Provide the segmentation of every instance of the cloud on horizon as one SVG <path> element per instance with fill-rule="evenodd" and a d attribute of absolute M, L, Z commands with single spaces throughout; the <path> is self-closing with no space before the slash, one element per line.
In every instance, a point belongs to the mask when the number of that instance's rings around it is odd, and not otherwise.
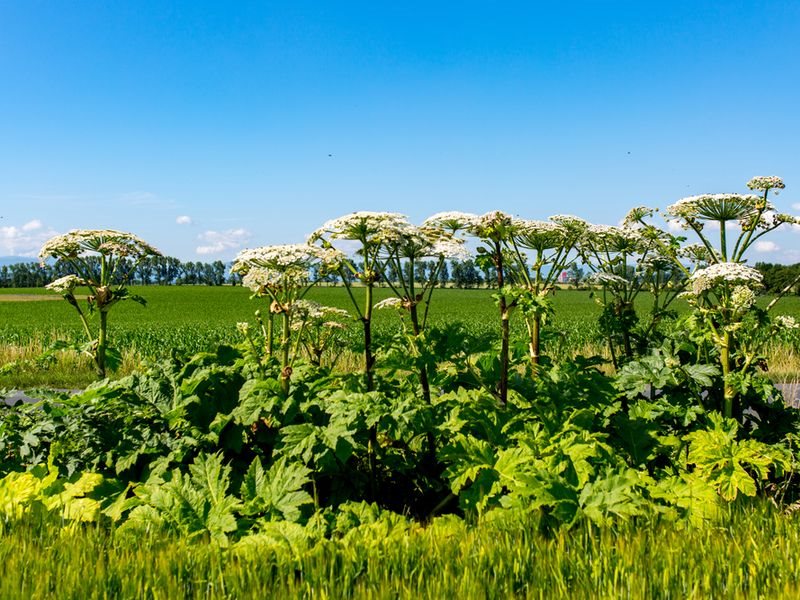
<path fill-rule="evenodd" d="M 36 257 L 45 241 L 59 233 L 49 227 L 45 227 L 41 220 L 33 219 L 20 226 L 6 226 L 0 227 L 0 255 L 9 256 L 15 256 Z"/>
<path fill-rule="evenodd" d="M 763 253 L 774 252 L 780 250 L 780 248 L 775 242 L 771 241 L 757 241 L 754 248 L 756 252 Z"/>
<path fill-rule="evenodd" d="M 198 236 L 198 240 L 205 243 L 196 248 L 196 254 L 201 255 L 218 254 L 226 251 L 241 249 L 249 240 L 251 236 L 251 232 L 243 228 L 220 231 L 209 230 L 202 233 Z"/>

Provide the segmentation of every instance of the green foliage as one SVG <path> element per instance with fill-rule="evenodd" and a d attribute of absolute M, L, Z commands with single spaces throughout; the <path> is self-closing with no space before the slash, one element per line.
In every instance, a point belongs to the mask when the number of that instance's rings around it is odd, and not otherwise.
<path fill-rule="evenodd" d="M 120 536 L 136 536 L 152 528 L 173 531 L 190 539 L 199 536 L 205 536 L 222 545 L 228 545 L 228 535 L 237 530 L 236 512 L 241 505 L 237 498 L 227 493 L 230 485 L 230 467 L 223 464 L 222 454 L 199 455 L 189 466 L 189 473 L 183 473 L 177 469 L 171 472 L 167 481 L 152 481 L 136 488 L 135 493 L 142 503 L 132 510 L 127 520 L 119 529 Z"/>
<path fill-rule="evenodd" d="M 734 501 L 740 493 L 746 496 L 755 496 L 758 490 L 758 484 L 768 479 L 771 469 L 778 477 L 791 467 L 791 460 L 787 451 L 779 445 L 770 446 L 752 439 L 737 441 L 738 424 L 732 419 L 727 419 L 713 413 L 710 416 L 710 428 L 688 434 L 685 439 L 690 443 L 687 462 L 695 467 L 695 473 L 714 487 L 725 500 Z"/>
<path fill-rule="evenodd" d="M 242 514 L 251 517 L 257 516 L 269 520 L 281 519 L 294 522 L 300 519 L 302 506 L 314 503 L 311 497 L 302 487 L 310 482 L 311 470 L 300 464 L 289 463 L 283 458 L 276 461 L 269 469 L 265 471 L 260 460 L 256 457 L 248 470 L 242 482 L 240 493 L 243 503 Z"/>

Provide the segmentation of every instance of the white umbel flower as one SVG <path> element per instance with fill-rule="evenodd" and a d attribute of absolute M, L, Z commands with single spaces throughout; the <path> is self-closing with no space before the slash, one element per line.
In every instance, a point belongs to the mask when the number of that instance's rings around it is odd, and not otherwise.
<path fill-rule="evenodd" d="M 86 281 L 83 279 L 74 275 L 68 275 L 55 280 L 44 287 L 51 291 L 62 294 L 71 294 L 76 287 L 86 285 Z"/>
<path fill-rule="evenodd" d="M 691 276 L 693 294 L 697 295 L 721 285 L 743 285 L 749 287 L 756 288 L 761 286 L 763 278 L 758 270 L 740 263 L 720 262 L 697 270 Z"/>
<path fill-rule="evenodd" d="M 666 210 L 667 214 L 680 219 L 691 220 L 701 219 L 716 221 L 728 221 L 739 220 L 747 218 L 759 210 L 773 210 L 772 205 L 756 195 L 746 194 L 722 193 L 724 194 L 705 194 L 686 197 L 671 205 Z"/>
<path fill-rule="evenodd" d="M 39 257 L 42 264 L 48 258 L 75 258 L 93 253 L 138 259 L 147 256 L 162 256 L 160 251 L 134 234 L 108 229 L 101 230 L 73 230 L 65 234 L 53 237 L 44 244 L 39 253 Z"/>
<path fill-rule="evenodd" d="M 598 285 L 623 287 L 627 286 L 629 282 L 624 278 L 614 274 L 603 272 L 595 272 L 588 278 L 590 283 Z"/>
<path fill-rule="evenodd" d="M 404 214 L 387 212 L 360 211 L 327 221 L 309 236 L 308 242 L 312 244 L 320 240 L 350 240 L 370 244 L 378 244 L 399 239 L 411 226 Z"/>
<path fill-rule="evenodd" d="M 794 317 L 786 315 L 779 315 L 774 318 L 775 325 L 782 329 L 792 330 L 800 328 L 800 325 Z"/>
<path fill-rule="evenodd" d="M 756 176 L 747 182 L 747 187 L 752 190 L 784 189 L 785 185 L 782 179 L 777 176 Z"/>
<path fill-rule="evenodd" d="M 434 214 L 423 222 L 423 227 L 435 227 L 452 232 L 468 229 L 480 218 L 475 214 L 456 211 L 447 211 Z"/>
<path fill-rule="evenodd" d="M 404 304 L 400 298 L 396 297 L 391 297 L 384 300 L 378 302 L 374 305 L 374 309 L 380 310 L 389 309 L 402 309 Z"/>

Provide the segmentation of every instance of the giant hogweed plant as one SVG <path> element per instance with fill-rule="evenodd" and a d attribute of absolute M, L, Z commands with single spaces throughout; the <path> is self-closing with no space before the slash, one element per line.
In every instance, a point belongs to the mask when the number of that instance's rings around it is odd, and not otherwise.
<path fill-rule="evenodd" d="M 405 216 L 397 213 L 361 211 L 328 221 L 310 235 L 307 241 L 310 247 L 318 247 L 324 250 L 335 250 L 334 242 L 357 244 L 356 254 L 362 259 L 359 266 L 354 259 L 343 254 L 338 266 L 339 274 L 358 318 L 362 325 L 364 349 L 364 387 L 368 393 L 375 389 L 375 355 L 372 336 L 372 317 L 374 306 L 374 287 L 385 271 L 385 258 L 382 254 L 385 244 L 401 239 L 410 226 Z M 368 455 L 370 474 L 371 497 L 377 497 L 377 453 L 379 445 L 376 422 L 369 430 Z M 363 286 L 363 302 L 357 301 L 353 278 Z"/>
<path fill-rule="evenodd" d="M 556 215 L 545 221 L 517 219 L 507 242 L 509 256 L 513 258 L 513 268 L 509 271 L 517 286 L 516 290 L 509 291 L 524 317 L 528 335 L 529 361 L 534 369 L 539 365 L 541 354 L 541 329 L 547 318 L 554 313 L 549 297 L 555 290 L 559 275 L 576 261 L 576 257 L 571 253 L 589 225 L 575 216 Z M 528 260 L 525 251 L 532 253 L 532 258 Z"/>
<path fill-rule="evenodd" d="M 549 221 L 525 220 L 496 210 L 482 215 L 454 212 L 439 213 L 426 220 L 425 224 L 440 227 L 454 234 L 459 231 L 477 238 L 481 243 L 477 249 L 479 262 L 493 267 L 498 291 L 494 296 L 498 306 L 501 326 L 500 371 L 496 393 L 502 403 L 507 402 L 510 358 L 510 322 L 512 314 L 518 309 L 523 314 L 528 334 L 528 351 L 531 368 L 535 371 L 541 360 L 541 330 L 545 320 L 554 312 L 548 296 L 554 292 L 558 276 L 575 261 L 575 256 L 570 254 L 588 226 L 586 222 L 576 217 L 559 215 L 551 217 Z"/>
<path fill-rule="evenodd" d="M 492 266 L 496 275 L 496 286 L 498 291 L 494 296 L 498 306 L 501 326 L 501 345 L 499 357 L 500 367 L 496 395 L 501 404 L 507 404 L 510 358 L 510 317 L 517 303 L 510 296 L 506 287 L 509 267 L 507 243 L 511 238 L 516 225 L 514 217 L 501 211 L 492 211 L 483 215 L 458 212 L 439 213 L 426 220 L 422 225 L 438 227 L 455 234 L 459 231 L 477 238 L 481 243 L 477 249 L 479 262 L 485 262 Z"/>
<path fill-rule="evenodd" d="M 87 339 L 87 344 L 82 348 L 94 361 L 99 379 L 105 378 L 107 365 L 114 366 L 119 363 L 120 353 L 108 345 L 108 315 L 113 306 L 121 301 L 130 300 L 146 305 L 144 298 L 130 293 L 126 286 L 139 264 L 148 257 L 162 255 L 157 249 L 135 235 L 114 230 L 73 230 L 66 234 L 56 236 L 47 241 L 39 252 L 39 258 L 43 262 L 51 258 L 67 264 L 74 272 L 49 283 L 46 288 L 61 295 L 76 311 Z M 88 287 L 84 308 L 75 293 L 77 287 Z M 99 323 L 95 326 L 90 318 L 97 315 Z"/>
<path fill-rule="evenodd" d="M 643 219 L 652 213 L 652 209 L 637 207 L 630 212 L 621 226 L 593 225 L 588 228 L 577 246 L 581 257 L 592 272 L 590 281 L 601 288 L 602 292 L 597 299 L 602 308 L 600 323 L 615 369 L 629 361 L 646 346 L 658 324 L 669 311 L 669 307 L 683 287 L 687 273 L 682 264 L 677 269 L 672 258 L 678 251 L 680 239 L 650 225 L 643 227 Z M 651 292 L 653 301 L 648 320 L 641 324 L 635 307 L 635 300 L 644 292 Z"/>
<path fill-rule="evenodd" d="M 309 236 L 308 243 L 312 247 L 320 247 L 326 250 L 334 250 L 334 242 L 356 243 L 356 253 L 361 259 L 360 266 L 354 259 L 343 254 L 338 266 L 339 274 L 350 299 L 358 320 L 362 323 L 364 342 L 364 380 L 367 391 L 374 390 L 374 369 L 375 359 L 372 338 L 372 313 L 374 306 L 374 288 L 385 269 L 384 245 L 401 239 L 410 226 L 405 216 L 397 213 L 362 211 L 343 216 L 326 222 Z M 364 294 L 362 302 L 357 301 L 353 278 L 363 286 Z"/>
<path fill-rule="evenodd" d="M 433 293 L 438 284 L 441 270 L 447 259 L 467 259 L 469 255 L 462 240 L 454 237 L 451 233 L 440 228 L 429 225 L 421 227 L 408 226 L 401 236 L 389 239 L 384 243 L 383 248 L 387 276 L 386 283 L 395 295 L 374 305 L 377 309 L 398 308 L 402 317 L 407 314 L 410 333 L 407 337 L 408 346 L 412 356 L 418 359 L 418 367 L 420 383 L 424 399 L 430 405 L 431 399 L 428 366 L 421 358 L 424 331 L 426 327 Z M 435 259 L 435 267 L 429 270 L 426 278 L 419 280 L 417 265 L 420 260 Z"/>
<path fill-rule="evenodd" d="M 310 270 L 315 264 L 326 271 L 338 269 L 344 255 L 332 248 L 322 248 L 301 244 L 286 244 L 244 250 L 235 258 L 231 271 L 243 276 L 242 282 L 253 291 L 255 297 L 267 297 L 270 301 L 266 327 L 258 314 L 265 340 L 267 356 L 271 356 L 274 349 L 274 317 L 279 315 L 281 322 L 279 340 L 281 379 L 284 392 L 288 392 L 294 362 L 297 357 L 301 335 L 295 336 L 296 343 L 292 345 L 292 316 L 299 310 L 301 314 L 299 322 L 303 323 L 303 305 L 298 304 L 314 284 L 310 279 Z"/>
<path fill-rule="evenodd" d="M 710 344 L 719 362 L 723 375 L 722 413 L 729 418 L 733 416 L 737 399 L 753 382 L 754 368 L 764 362 L 759 353 L 769 336 L 762 333 L 766 330 L 779 329 L 792 323 L 770 319 L 767 314 L 783 294 L 773 299 L 765 310 L 755 306 L 756 294 L 762 285 L 762 276 L 757 270 L 745 264 L 747 251 L 761 238 L 784 224 L 797 222 L 796 218 L 786 214 L 777 213 L 769 198 L 770 191 L 784 189 L 784 183 L 779 177 L 769 176 L 752 178 L 746 185 L 760 194 L 710 194 L 687 197 L 668 207 L 667 215 L 695 233 L 704 248 L 708 265 L 691 273 L 691 286 L 685 296 L 695 310 L 685 323 L 702 345 Z"/>

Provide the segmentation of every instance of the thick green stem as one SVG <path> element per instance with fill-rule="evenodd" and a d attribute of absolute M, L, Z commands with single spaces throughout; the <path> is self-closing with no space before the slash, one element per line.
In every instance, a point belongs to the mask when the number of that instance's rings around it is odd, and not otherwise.
<path fill-rule="evenodd" d="M 274 315 L 270 309 L 268 316 L 266 334 L 266 348 L 268 357 L 272 357 L 274 352 Z"/>
<path fill-rule="evenodd" d="M 725 417 L 732 418 L 733 414 L 733 407 L 736 394 L 734 389 L 729 382 L 729 375 L 731 371 L 730 348 L 732 341 L 731 333 L 726 332 L 723 338 L 723 342 L 720 349 L 720 358 L 724 384 L 724 401 L 723 412 Z"/>
<path fill-rule="evenodd" d="M 96 361 L 98 376 L 101 379 L 105 378 L 106 374 L 106 361 L 107 339 L 107 318 L 108 314 L 105 310 L 101 310 L 99 318 L 100 320 L 96 354 Z"/>
<path fill-rule="evenodd" d="M 535 313 L 533 316 L 528 318 L 529 342 L 529 352 L 531 364 L 535 371 L 536 367 L 540 364 L 541 315 Z"/>
<path fill-rule="evenodd" d="M 725 262 L 727 261 L 727 252 L 726 229 L 726 220 L 720 220 L 720 248 L 722 260 Z"/>
<path fill-rule="evenodd" d="M 282 315 L 281 355 L 281 382 L 284 393 L 288 393 L 291 374 L 291 369 L 289 361 L 290 355 L 290 315 L 285 306 Z"/>
<path fill-rule="evenodd" d="M 503 292 L 504 280 L 504 265 L 503 261 L 502 248 L 499 242 L 495 242 L 494 246 L 495 260 L 495 265 L 497 273 L 497 282 L 499 293 L 499 308 L 501 320 L 501 340 L 500 363 L 500 379 L 498 383 L 498 396 L 501 404 L 505 405 L 507 401 L 508 391 L 509 351 L 510 332 L 509 313 L 507 302 Z"/>
<path fill-rule="evenodd" d="M 365 382 L 367 391 L 373 391 L 374 387 L 374 376 L 373 372 L 374 358 L 372 351 L 371 317 L 372 313 L 373 293 L 373 285 L 371 281 L 368 281 L 365 287 L 365 309 L 362 320 L 364 336 L 364 368 Z"/>
<path fill-rule="evenodd" d="M 427 369 L 425 364 L 420 364 L 419 369 L 420 384 L 422 389 L 424 401 L 429 405 L 433 402 L 432 401 Z M 418 344 L 418 338 L 421 332 L 418 315 L 417 307 L 416 303 L 412 303 L 410 310 L 410 316 L 412 325 L 412 329 L 415 339 L 414 343 Z M 436 451 L 435 437 L 432 432 L 428 432 L 427 437 L 429 457 L 434 460 Z"/>

